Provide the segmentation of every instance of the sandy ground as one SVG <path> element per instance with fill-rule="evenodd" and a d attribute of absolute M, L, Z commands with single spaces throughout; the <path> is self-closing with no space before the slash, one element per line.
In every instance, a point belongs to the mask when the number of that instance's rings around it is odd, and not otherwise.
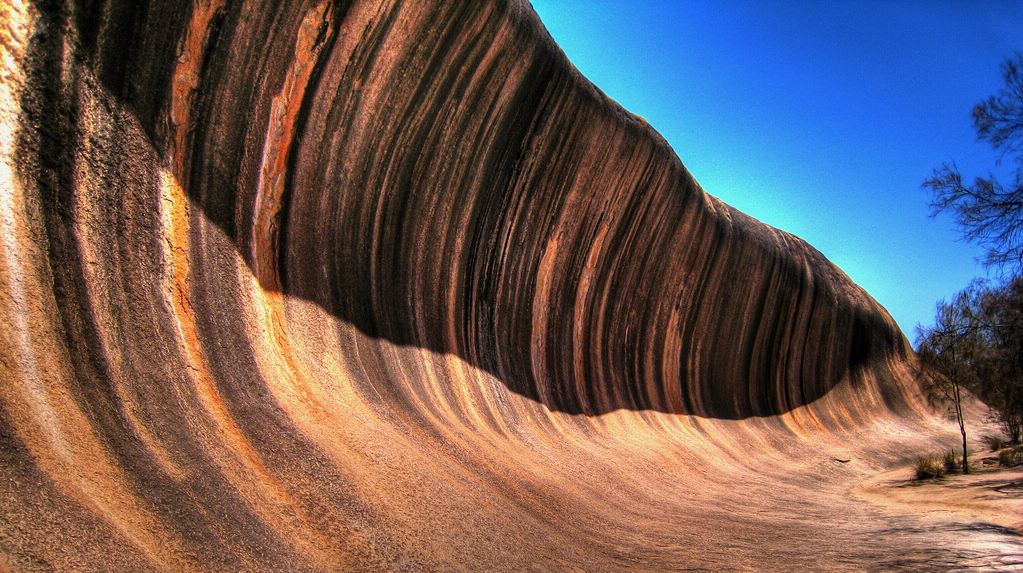
<path fill-rule="evenodd" d="M 920 481 L 913 479 L 913 466 L 908 464 L 874 475 L 855 485 L 849 493 L 854 499 L 868 502 L 896 520 L 898 516 L 910 516 L 919 524 L 911 527 L 894 527 L 882 533 L 891 536 L 892 545 L 898 544 L 900 538 L 925 533 L 931 535 L 939 544 L 929 558 L 934 567 L 948 566 L 960 570 L 1020 570 L 1023 566 L 1023 466 L 1007 468 L 997 466 L 997 453 L 979 452 L 973 455 L 974 470 L 968 475 L 949 475 L 936 480 Z"/>

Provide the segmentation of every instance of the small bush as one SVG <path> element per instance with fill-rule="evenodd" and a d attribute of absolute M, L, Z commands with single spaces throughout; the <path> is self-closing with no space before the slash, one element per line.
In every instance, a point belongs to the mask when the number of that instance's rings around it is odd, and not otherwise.
<path fill-rule="evenodd" d="M 1018 404 L 1012 411 L 1004 410 L 1000 413 L 1002 428 L 1007 436 L 1008 434 L 1010 443 L 1014 445 L 1019 445 L 1023 436 L 1023 404 Z"/>
<path fill-rule="evenodd" d="M 987 435 L 984 439 L 991 452 L 996 452 L 1002 449 L 1005 445 L 1003 439 L 999 436 L 991 435 Z"/>
<path fill-rule="evenodd" d="M 946 474 L 944 463 L 936 457 L 928 456 L 918 458 L 915 465 L 915 479 L 920 480 L 939 478 Z"/>
<path fill-rule="evenodd" d="M 1014 448 L 1007 448 L 999 452 L 998 460 L 1000 465 L 1004 467 L 1012 467 L 1023 463 L 1023 447 L 1016 447 Z"/>
<path fill-rule="evenodd" d="M 961 470 L 961 458 L 952 450 L 947 451 L 942 460 L 945 473 L 955 473 Z"/>

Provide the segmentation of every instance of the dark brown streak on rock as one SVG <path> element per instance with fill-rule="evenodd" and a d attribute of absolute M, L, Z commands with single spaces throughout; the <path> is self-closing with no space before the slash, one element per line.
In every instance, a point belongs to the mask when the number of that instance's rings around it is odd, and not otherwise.
<path fill-rule="evenodd" d="M 286 293 L 288 289 L 287 265 L 285 259 L 288 249 L 287 242 L 289 221 L 295 174 L 298 168 L 297 150 L 301 145 L 306 129 L 313 100 L 318 95 L 324 67 L 331 56 L 348 3 L 342 8 L 338 8 L 337 3 L 331 2 L 328 6 L 314 43 L 314 49 L 317 58 L 304 92 L 295 123 L 294 134 L 289 148 L 284 187 L 278 219 L 279 229 L 276 246 L 277 260 L 277 272 L 281 282 L 281 287 Z"/>

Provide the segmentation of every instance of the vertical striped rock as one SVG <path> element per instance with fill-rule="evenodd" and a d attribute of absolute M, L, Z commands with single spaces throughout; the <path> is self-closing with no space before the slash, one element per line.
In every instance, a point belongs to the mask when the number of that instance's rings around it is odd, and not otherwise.
<path fill-rule="evenodd" d="M 886 311 L 810 245 L 738 212 L 705 193 L 656 131 L 602 94 L 571 66 L 524 0 L 421 1 L 11 0 L 0 6 L 0 523 L 0 570 L 472 570 L 771 567 L 780 569 L 886 563 L 894 549 L 869 528 L 873 510 L 841 498 L 850 481 L 895 460 L 915 432 L 936 432 L 909 374 L 910 348 Z M 835 466 L 832 456 L 861 458 L 860 465 Z"/>

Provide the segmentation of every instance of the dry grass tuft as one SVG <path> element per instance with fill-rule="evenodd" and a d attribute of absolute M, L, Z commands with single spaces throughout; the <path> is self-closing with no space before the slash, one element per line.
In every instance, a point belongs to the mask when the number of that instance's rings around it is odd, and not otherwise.
<path fill-rule="evenodd" d="M 944 462 L 935 456 L 924 456 L 918 458 L 915 465 L 915 480 L 937 479 L 944 476 L 946 472 Z"/>

